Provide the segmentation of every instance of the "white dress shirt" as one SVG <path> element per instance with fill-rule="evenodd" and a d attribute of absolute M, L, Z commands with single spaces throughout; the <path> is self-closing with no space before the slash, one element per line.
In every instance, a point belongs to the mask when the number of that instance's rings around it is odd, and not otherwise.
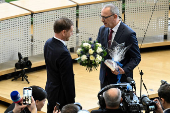
<path fill-rule="evenodd" d="M 113 41 L 115 36 L 118 29 L 120 25 L 121 21 L 119 21 L 119 23 L 113 28 L 112 29 L 114 32 L 112 34 L 112 39 L 111 44 Z M 109 28 L 109 32 L 110 30 L 111 28 Z"/>
<path fill-rule="evenodd" d="M 67 46 L 65 42 L 65 41 L 62 40 L 54 36 L 54 38 L 60 41 L 66 46 Z"/>

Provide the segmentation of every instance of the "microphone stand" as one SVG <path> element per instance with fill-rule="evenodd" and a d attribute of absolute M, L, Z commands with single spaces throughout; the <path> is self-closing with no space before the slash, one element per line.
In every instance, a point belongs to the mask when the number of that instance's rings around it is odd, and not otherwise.
<path fill-rule="evenodd" d="M 140 98 L 141 98 L 142 86 L 142 81 L 143 83 L 142 76 L 144 74 L 141 69 L 140 73 L 141 77 L 140 84 Z"/>

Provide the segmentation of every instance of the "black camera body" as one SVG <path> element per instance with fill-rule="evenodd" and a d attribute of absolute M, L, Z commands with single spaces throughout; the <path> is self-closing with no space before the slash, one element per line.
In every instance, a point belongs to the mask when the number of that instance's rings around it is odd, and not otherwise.
<path fill-rule="evenodd" d="M 98 94 L 98 96 L 100 107 L 101 109 L 105 109 L 106 106 L 105 103 L 103 95 L 103 91 L 104 92 L 111 88 L 117 88 L 121 90 L 121 94 L 122 94 L 121 96 L 123 99 L 122 103 L 120 103 L 120 108 L 124 111 L 128 113 L 141 113 L 143 109 L 146 112 L 144 113 L 148 113 L 148 112 L 156 110 L 156 102 L 153 101 L 149 99 L 146 95 L 142 95 L 142 97 L 140 100 L 136 95 L 132 89 L 131 85 L 128 83 L 121 83 L 119 84 L 111 84 L 107 86 L 102 89 L 101 90 Z"/>
<path fill-rule="evenodd" d="M 141 99 L 140 99 L 143 106 L 143 108 L 142 106 L 143 110 L 145 110 L 147 112 L 153 111 L 157 109 L 156 102 L 157 101 L 150 100 L 146 95 L 142 95 Z"/>
<path fill-rule="evenodd" d="M 122 91 L 120 88 L 121 91 L 123 100 L 121 104 L 120 105 L 121 109 L 124 111 L 126 111 L 130 113 L 139 113 L 137 112 L 141 111 L 141 107 L 140 102 L 138 98 L 134 93 L 133 91 L 127 90 Z"/>
<path fill-rule="evenodd" d="M 19 60 L 16 64 L 15 62 L 15 68 L 18 69 L 31 68 L 32 64 L 30 60 L 28 60 L 28 57 L 23 58 L 20 52 L 18 52 L 18 56 Z"/>

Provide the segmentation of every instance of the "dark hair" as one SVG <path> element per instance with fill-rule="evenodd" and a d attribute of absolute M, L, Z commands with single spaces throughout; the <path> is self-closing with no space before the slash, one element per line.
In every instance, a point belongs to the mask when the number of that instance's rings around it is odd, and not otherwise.
<path fill-rule="evenodd" d="M 69 19 L 65 17 L 61 18 L 60 18 L 55 21 L 53 28 L 55 33 L 59 33 L 63 30 L 67 30 L 68 31 L 71 27 L 73 24 L 73 22 Z"/>
<path fill-rule="evenodd" d="M 45 90 L 42 88 L 38 86 L 30 86 L 32 89 L 32 95 L 35 101 L 38 100 L 40 101 L 46 98 L 47 98 L 47 94 Z"/>
<path fill-rule="evenodd" d="M 158 94 L 160 98 L 164 98 L 167 103 L 170 103 L 170 84 L 166 84 L 161 86 L 160 87 L 158 90 Z"/>
<path fill-rule="evenodd" d="M 72 104 L 68 104 L 66 105 L 62 108 L 61 113 L 77 113 L 79 110 L 77 106 L 78 105 Z"/>

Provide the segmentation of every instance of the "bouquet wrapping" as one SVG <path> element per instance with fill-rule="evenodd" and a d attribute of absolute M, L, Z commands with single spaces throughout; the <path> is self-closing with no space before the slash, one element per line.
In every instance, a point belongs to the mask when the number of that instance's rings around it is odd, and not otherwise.
<path fill-rule="evenodd" d="M 102 61 L 104 61 L 104 58 L 107 54 L 106 50 L 101 46 L 101 44 L 96 41 L 92 42 L 91 40 L 93 39 L 89 38 L 89 41 L 83 41 L 80 47 L 79 49 L 78 47 L 77 53 L 79 57 L 78 59 L 78 63 L 81 65 L 86 67 L 86 70 L 90 72 L 91 71 L 94 69 L 97 70 L 97 68 Z"/>
<path fill-rule="evenodd" d="M 131 46 L 132 45 L 130 45 L 126 47 L 125 48 L 125 43 L 118 44 L 116 41 L 113 41 L 112 45 L 110 49 L 108 49 L 109 55 L 110 55 L 112 59 L 107 59 L 103 62 L 113 71 L 117 70 L 117 71 L 120 73 L 119 70 L 118 66 L 122 67 L 123 65 L 119 62 L 122 61 L 124 58 L 124 56 L 126 52 Z M 120 80 L 122 75 L 120 74 L 118 74 L 117 78 L 118 80 L 117 84 L 118 83 L 120 83 Z"/>

